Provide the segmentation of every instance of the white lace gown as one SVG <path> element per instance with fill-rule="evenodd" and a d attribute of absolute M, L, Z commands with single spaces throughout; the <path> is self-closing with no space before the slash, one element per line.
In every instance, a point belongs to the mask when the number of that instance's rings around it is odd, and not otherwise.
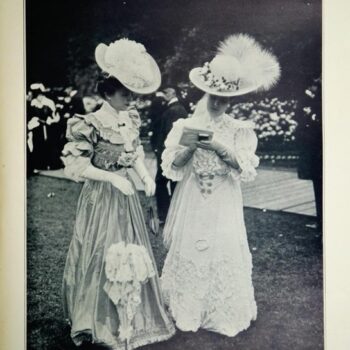
<path fill-rule="evenodd" d="M 256 319 L 257 311 L 252 282 L 252 258 L 249 250 L 243 214 L 243 209 L 240 180 L 251 180 L 255 177 L 258 160 L 254 153 L 257 145 L 257 139 L 253 129 L 254 125 L 250 122 L 236 120 L 225 114 L 219 122 L 208 122 L 203 125 L 203 121 L 194 118 L 177 120 L 165 143 L 166 148 L 163 154 L 162 166 L 164 175 L 168 178 L 178 182 L 169 211 L 164 230 L 165 243 L 170 247 L 162 272 L 161 283 L 164 297 L 178 328 L 184 331 L 196 331 L 201 328 L 220 333 L 231 337 L 249 327 L 251 321 Z M 235 154 L 241 167 L 239 171 L 228 166 L 212 151 L 197 149 L 192 158 L 183 168 L 172 168 L 172 163 L 177 153 L 184 148 L 178 144 L 184 126 L 204 128 L 213 130 L 216 139 L 228 146 Z"/>

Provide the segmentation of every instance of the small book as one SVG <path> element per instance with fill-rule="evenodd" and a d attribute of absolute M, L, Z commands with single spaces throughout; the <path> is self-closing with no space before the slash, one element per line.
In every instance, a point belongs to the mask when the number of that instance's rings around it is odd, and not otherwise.
<path fill-rule="evenodd" d="M 211 141 L 213 137 L 213 131 L 208 130 L 185 127 L 184 126 L 183 130 L 179 143 L 180 145 L 187 146 L 190 144 L 189 141 L 190 138 L 192 140 L 193 135 L 195 135 L 197 142 L 202 141 Z"/>

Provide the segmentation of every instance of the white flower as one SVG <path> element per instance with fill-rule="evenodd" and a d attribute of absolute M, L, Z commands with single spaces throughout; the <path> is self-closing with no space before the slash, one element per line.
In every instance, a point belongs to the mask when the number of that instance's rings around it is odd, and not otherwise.
<path fill-rule="evenodd" d="M 314 92 L 313 94 L 308 88 L 306 91 L 305 89 L 305 94 L 312 98 L 316 97 L 315 96 Z"/>
<path fill-rule="evenodd" d="M 279 119 L 277 113 L 270 113 L 270 116 L 271 120 L 277 121 Z"/>
<path fill-rule="evenodd" d="M 311 112 L 311 108 L 309 107 L 304 107 L 303 109 L 306 114 L 310 114 Z"/>
<path fill-rule="evenodd" d="M 121 166 L 128 167 L 132 166 L 135 162 L 137 158 L 137 156 L 136 152 L 123 152 L 119 157 L 117 163 Z"/>

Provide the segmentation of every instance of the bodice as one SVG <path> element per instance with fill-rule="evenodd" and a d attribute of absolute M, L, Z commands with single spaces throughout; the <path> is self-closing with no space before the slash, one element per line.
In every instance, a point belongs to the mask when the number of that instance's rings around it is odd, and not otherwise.
<path fill-rule="evenodd" d="M 125 144 L 114 144 L 105 140 L 101 138 L 95 143 L 94 148 L 93 155 L 91 161 L 92 165 L 98 168 L 109 171 L 116 171 L 125 168 L 132 167 L 137 157 L 136 151 L 136 147 L 134 147 L 134 150 L 128 151 L 125 150 Z"/>
<path fill-rule="evenodd" d="M 193 170 L 196 175 L 206 176 L 211 175 L 216 175 L 223 176 L 228 174 L 231 170 L 229 166 L 213 151 L 197 148 L 194 154 L 193 159 Z M 205 125 L 205 129 L 210 130 L 214 132 L 214 139 L 218 141 L 228 147 L 229 149 L 234 150 L 234 138 L 235 130 L 229 120 L 223 118 L 218 122 L 209 122 Z"/>

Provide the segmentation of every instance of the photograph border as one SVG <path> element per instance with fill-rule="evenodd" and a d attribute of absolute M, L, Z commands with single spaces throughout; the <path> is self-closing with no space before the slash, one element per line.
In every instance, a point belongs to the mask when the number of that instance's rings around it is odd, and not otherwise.
<path fill-rule="evenodd" d="M 348 83 L 350 79 L 350 52 L 348 16 L 350 5 L 346 0 L 323 0 L 323 99 L 324 115 L 324 192 L 325 204 L 324 239 L 325 349 L 336 350 L 348 349 L 350 344 L 349 297 L 350 293 L 349 272 L 350 268 L 349 249 L 350 238 L 349 201 L 349 178 L 350 170 L 349 153 L 350 143 L 349 139 L 350 121 L 347 105 L 349 90 Z M 0 102 L 1 123 L 0 132 L 0 183 L 1 187 L 0 208 L 1 235 L 0 240 L 0 267 L 0 348 L 22 350 L 26 345 L 26 231 L 26 220 L 25 121 L 25 35 L 25 2 L 20 0 L 2 0 L 0 7 L 0 48 L 2 55 L 0 66 Z"/>

